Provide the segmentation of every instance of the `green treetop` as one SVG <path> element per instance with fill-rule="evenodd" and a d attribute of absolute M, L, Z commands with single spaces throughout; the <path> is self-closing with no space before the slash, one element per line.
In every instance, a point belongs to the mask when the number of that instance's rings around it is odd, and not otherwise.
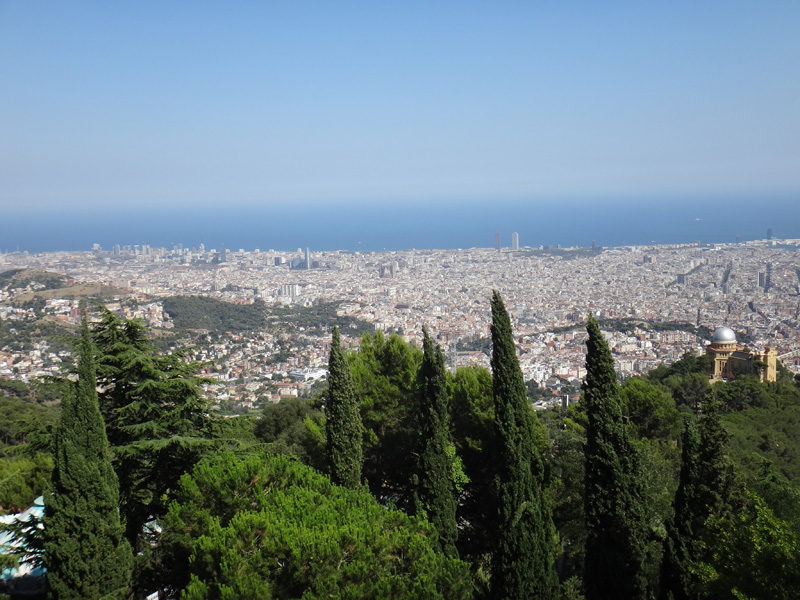
<path fill-rule="evenodd" d="M 211 449 L 216 420 L 209 415 L 208 403 L 201 395 L 201 380 L 197 376 L 198 364 L 185 360 L 185 355 L 179 352 L 166 355 L 157 354 L 144 326 L 136 320 L 122 320 L 104 307 L 100 321 L 93 325 L 92 334 L 98 358 L 97 371 L 101 391 L 99 401 L 113 455 L 113 465 L 120 483 L 120 506 L 126 527 L 126 537 L 140 558 L 149 552 L 152 542 L 148 535 L 147 523 L 162 516 L 166 511 L 165 497 L 167 492 L 175 487 L 181 475 L 190 470 L 203 454 Z M 141 580 L 140 585 L 147 589 L 152 583 Z"/>
<path fill-rule="evenodd" d="M 449 556 L 457 556 L 455 544 L 457 537 L 455 486 L 453 478 L 453 454 L 449 451 L 454 449 L 450 441 L 448 422 L 448 393 L 443 354 L 440 348 L 435 345 L 424 328 L 423 361 L 417 377 L 419 385 L 418 413 L 420 449 L 415 478 L 417 482 L 414 506 L 417 515 L 426 517 L 438 530 L 440 547 Z"/>
<path fill-rule="evenodd" d="M 646 547 L 646 528 L 642 485 L 638 455 L 623 422 L 617 378 L 611 353 L 595 319 L 590 315 L 587 324 L 588 331 L 584 401 L 588 422 L 586 430 L 585 465 L 585 513 L 587 533 L 584 582 L 587 600 L 628 599 L 642 598 L 646 596 L 647 581 L 644 570 Z"/>
<path fill-rule="evenodd" d="M 491 302 L 492 318 L 492 345 L 493 394 L 500 460 L 497 469 L 498 518 L 497 545 L 492 558 L 491 594 L 495 599 L 554 598 L 558 595 L 558 585 L 553 567 L 553 542 L 554 530 L 551 512 L 544 494 L 543 466 L 537 443 L 537 426 L 526 396 L 526 390 L 518 360 L 509 317 L 499 293 L 495 291 Z"/>
<path fill-rule="evenodd" d="M 348 353 L 346 357 L 351 370 L 365 430 L 363 438 L 363 462 L 362 475 L 374 496 L 382 503 L 391 502 L 402 509 L 407 509 L 413 497 L 409 485 L 414 467 L 413 453 L 417 448 L 418 427 L 413 410 L 418 393 L 416 378 L 422 359 L 422 352 L 394 333 L 387 338 L 380 330 L 373 335 L 367 334 L 362 337 L 358 353 Z"/>
<path fill-rule="evenodd" d="M 54 434 L 54 468 L 52 478 L 52 493 L 46 498 L 44 520 L 44 560 L 50 597 L 60 599 L 77 598 L 126 597 L 129 585 L 132 559 L 130 547 L 124 538 L 118 509 L 119 491 L 117 478 L 112 467 L 104 425 L 98 406 L 93 350 L 85 314 L 78 356 L 78 378 L 73 396 L 64 398 L 60 422 Z"/>
<path fill-rule="evenodd" d="M 327 461 L 331 479 L 336 483 L 352 489 L 356 488 L 361 484 L 362 454 L 362 434 L 363 428 L 350 368 L 342 351 L 338 327 L 334 327 L 329 362 L 329 377 L 328 396 L 326 406 Z"/>
<path fill-rule="evenodd" d="M 467 600 L 474 595 L 468 564 L 442 554 L 436 546 L 437 533 L 431 524 L 378 503 L 365 488 L 353 490 L 334 485 L 327 477 L 285 456 L 247 456 L 243 461 L 227 453 L 199 465 L 182 479 L 164 523 L 164 546 L 177 561 L 173 591 L 182 589 L 181 598 L 251 598 L 430 599 Z"/>

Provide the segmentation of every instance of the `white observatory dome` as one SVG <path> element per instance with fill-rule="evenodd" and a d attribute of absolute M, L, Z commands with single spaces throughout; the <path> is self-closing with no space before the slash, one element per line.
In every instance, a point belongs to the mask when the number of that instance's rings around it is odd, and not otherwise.
<path fill-rule="evenodd" d="M 736 337 L 735 332 L 731 329 L 727 327 L 722 326 L 717 328 L 713 334 L 712 343 L 736 343 Z"/>

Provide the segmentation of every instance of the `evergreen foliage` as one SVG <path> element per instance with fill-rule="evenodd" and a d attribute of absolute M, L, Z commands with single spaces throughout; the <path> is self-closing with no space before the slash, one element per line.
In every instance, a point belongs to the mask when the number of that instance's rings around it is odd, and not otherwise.
<path fill-rule="evenodd" d="M 783 407 L 757 408 L 722 415 L 724 425 L 731 437 L 728 446 L 730 456 L 741 467 L 744 474 L 753 477 L 760 475 L 764 459 L 769 461 L 780 476 L 790 481 L 800 482 L 800 404 Z"/>
<path fill-rule="evenodd" d="M 30 444 L 48 428 L 52 428 L 57 420 L 59 412 L 56 407 L 37 404 L 27 398 L 7 397 L 0 396 L 0 457 L 5 457 L 17 454 L 26 446 Z"/>
<path fill-rule="evenodd" d="M 712 513 L 721 519 L 743 504 L 742 490 L 734 472 L 734 467 L 727 454 L 728 433 L 723 426 L 720 413 L 721 405 L 712 394 L 703 406 L 703 413 L 699 422 L 699 430 L 700 440 L 698 456 L 698 490 L 700 506 L 706 507 L 706 516 Z"/>
<path fill-rule="evenodd" d="M 327 466 L 333 482 L 353 490 L 361 485 L 362 453 L 362 434 L 363 428 L 354 386 L 349 366 L 342 351 L 338 327 L 334 327 L 329 362 L 329 380 L 326 410 L 326 446 Z"/>
<path fill-rule="evenodd" d="M 0 289 L 24 288 L 30 285 L 37 285 L 42 286 L 46 290 L 58 289 L 65 286 L 65 280 L 64 276 L 53 272 L 39 271 L 27 268 L 15 268 L 0 273 Z"/>
<path fill-rule="evenodd" d="M 693 416 L 686 415 L 685 420 L 685 428 L 682 438 L 682 462 L 679 483 L 674 502 L 674 519 L 668 522 L 661 572 L 660 592 L 662 598 L 676 600 L 689 600 L 698 583 L 696 575 L 692 570 L 692 562 L 698 558 L 697 536 L 708 514 L 700 492 L 700 467 L 699 463 L 700 439 L 696 422 Z"/>
<path fill-rule="evenodd" d="M 143 537 L 147 532 L 146 524 L 165 513 L 164 494 L 176 485 L 181 475 L 189 471 L 210 447 L 215 422 L 208 414 L 208 404 L 201 396 L 196 363 L 185 362 L 183 354 L 157 355 L 143 326 L 136 320 L 122 320 L 104 307 L 100 322 L 94 325 L 92 332 L 98 355 L 97 373 L 100 386 L 100 409 L 105 419 L 108 438 L 114 452 L 114 467 L 120 482 L 122 512 L 126 525 L 126 537 L 138 553 L 150 545 Z"/>
<path fill-rule="evenodd" d="M 164 547 L 176 561 L 174 590 L 185 588 L 183 598 L 326 598 L 466 599 L 472 597 L 472 585 L 467 564 L 443 555 L 436 547 L 436 532 L 431 524 L 378 504 L 364 489 L 352 490 L 332 484 L 328 478 L 284 456 L 254 456 L 240 461 L 229 454 L 199 464 L 191 476 L 185 475 L 165 521 Z"/>
<path fill-rule="evenodd" d="M 719 401 L 711 395 L 704 404 L 704 411 L 698 425 L 692 417 L 686 417 L 686 428 L 682 438 L 682 462 L 679 484 L 674 503 L 675 513 L 674 520 L 669 524 L 661 572 L 661 597 L 665 599 L 687 600 L 701 596 L 710 569 L 719 564 L 719 558 L 713 555 L 723 542 L 713 537 L 724 537 L 725 532 L 715 533 L 707 523 L 712 516 L 718 524 L 730 523 L 732 514 L 747 503 L 735 477 L 732 464 L 726 454 L 728 436 L 721 423 Z"/>
<path fill-rule="evenodd" d="M 374 325 L 352 316 L 337 314 L 343 301 L 336 301 L 304 306 L 296 304 L 287 306 L 277 305 L 266 306 L 266 318 L 271 330 L 284 331 L 293 331 L 302 330 L 309 334 L 317 333 L 321 335 L 333 325 L 347 332 L 353 336 L 359 336 L 374 331 Z"/>
<path fill-rule="evenodd" d="M 422 352 L 393 333 L 387 339 L 380 330 L 373 335 L 364 335 L 361 339 L 358 352 L 347 355 L 361 408 L 362 422 L 364 426 L 364 459 L 362 474 L 374 496 L 381 502 L 391 502 L 404 510 L 412 500 L 408 484 L 411 480 L 414 462 L 412 456 L 416 448 L 417 426 L 414 421 L 413 408 L 416 402 L 417 388 L 416 376 L 422 360 Z"/>
<path fill-rule="evenodd" d="M 584 555 L 586 535 L 586 525 L 584 499 L 585 473 L 584 456 L 586 438 L 585 429 L 585 417 L 579 403 L 569 407 L 559 426 L 553 430 L 551 452 L 547 465 L 553 481 L 552 491 L 553 497 L 553 519 L 559 533 L 563 546 L 563 553 L 557 563 L 559 577 L 563 580 L 570 577 L 580 578 L 584 570 Z"/>
<path fill-rule="evenodd" d="M 676 405 L 689 407 L 697 412 L 710 389 L 708 374 L 711 368 L 710 361 L 707 355 L 697 356 L 692 352 L 688 352 L 680 359 L 668 367 L 662 364 L 648 373 L 646 377 L 650 381 L 661 384 L 671 393 Z"/>
<path fill-rule="evenodd" d="M 585 459 L 585 512 L 587 532 L 584 583 L 588 600 L 599 600 L 611 598 L 634 599 L 646 597 L 648 587 L 645 572 L 646 548 L 647 543 L 643 493 L 638 454 L 623 422 L 617 378 L 611 353 L 595 319 L 589 314 L 586 366 L 587 373 L 584 386 L 584 403 L 587 416 Z"/>
<path fill-rule="evenodd" d="M 36 497 L 42 494 L 48 485 L 53 464 L 51 456 L 41 453 L 37 453 L 31 457 L 0 458 L 0 515 L 6 511 L 15 512 L 22 511 L 31 505 Z"/>
<path fill-rule="evenodd" d="M 462 487 L 462 492 L 458 500 L 457 513 L 459 528 L 457 544 L 460 556 L 482 566 L 486 562 L 496 539 L 495 473 L 497 464 L 496 431 L 494 420 L 494 404 L 492 394 L 492 375 L 485 367 L 474 366 L 458 367 L 455 375 L 448 375 L 453 443 L 456 447 L 456 454 L 461 460 L 468 480 Z"/>
<path fill-rule="evenodd" d="M 623 416 L 633 427 L 636 437 L 651 440 L 661 440 L 670 442 L 678 438 L 680 430 L 680 414 L 676 408 L 674 398 L 665 390 L 641 377 L 633 377 L 626 380 L 620 390 L 620 400 Z"/>
<path fill-rule="evenodd" d="M 215 333 L 263 330 L 266 324 L 264 302 L 258 299 L 252 304 L 244 305 L 227 302 L 208 297 L 194 296 L 177 296 L 166 298 L 162 301 L 164 310 L 172 317 L 175 328 L 180 329 L 205 329 Z"/>
<path fill-rule="evenodd" d="M 484 367 L 461 367 L 442 384 L 443 358 L 426 334 L 423 352 L 394 335 L 364 335 L 359 353 L 339 353 L 363 422 L 363 441 L 363 477 L 378 502 L 370 501 L 365 488 L 350 491 L 284 458 L 257 455 L 257 440 L 268 443 L 268 452 L 289 454 L 320 470 L 327 470 L 324 405 L 331 419 L 333 381 L 321 397 L 267 404 L 260 420 L 210 418 L 193 362 L 185 354 L 159 355 L 142 325 L 104 312 L 93 327 L 102 413 L 118 479 L 121 514 L 135 548 L 135 593 L 158 590 L 174 598 L 186 588 L 187 597 L 293 597 L 321 595 L 337 597 L 469 597 L 473 580 L 500 597 L 548 597 L 527 580 L 553 571 L 533 565 L 532 557 L 555 553 L 548 500 L 565 550 L 556 564 L 564 598 L 581 598 L 579 573 L 584 573 L 587 598 L 638 598 L 659 591 L 664 598 L 794 598 L 800 566 L 800 391 L 791 373 L 779 367 L 778 381 L 765 384 L 747 375 L 710 385 L 704 358 L 691 355 L 618 386 L 610 354 L 596 324 L 590 323 L 584 403 L 533 413 L 520 380 L 510 325 L 498 295 L 493 301 L 493 377 Z M 25 508 L 50 479 L 52 438 L 59 494 L 47 495 L 47 549 L 55 595 L 100 596 L 99 573 L 118 580 L 130 570 L 130 553 L 115 541 L 113 486 L 98 450 L 97 406 L 92 413 L 91 354 L 83 340 L 78 350 L 80 378 L 62 381 L 70 395 L 49 384 L 0 381 L 0 504 Z M 472 578 L 463 563 L 449 560 L 438 516 L 438 497 L 453 498 L 453 483 L 457 483 L 457 551 L 472 564 Z M 40 556 L 42 529 L 12 529 L 33 556 Z M 234 447 L 237 454 L 208 464 L 201 458 L 223 445 Z M 679 417 L 695 410 L 701 416 L 689 419 L 678 451 Z M 52 435 L 60 407 L 47 406 L 63 397 L 64 428 Z M 180 475 L 196 468 L 187 488 Z M 395 506 L 431 521 L 405 517 Z M 449 505 L 442 522 L 453 524 Z M 148 525 L 154 517 L 165 534 Z M 125 594 L 124 583 L 109 592 Z M 484 573 L 494 559 L 492 578 Z"/>
<path fill-rule="evenodd" d="M 491 303 L 492 317 L 492 351 L 493 391 L 499 451 L 499 461 L 497 468 L 498 539 L 492 562 L 491 593 L 497 599 L 540 598 L 556 598 L 559 589 L 553 566 L 554 530 L 550 508 L 544 490 L 544 471 L 540 450 L 537 446 L 537 424 L 526 396 L 526 390 L 517 355 L 509 317 L 499 293 L 494 291 Z"/>
<path fill-rule="evenodd" d="M 32 398 L 38 392 L 37 387 L 13 380 L 0 380 L 0 513 L 7 511 L 15 512 L 25 510 L 43 493 L 50 481 L 53 464 L 49 441 L 59 412 L 55 406 L 45 406 L 35 403 Z M 2 396 L 4 392 L 10 393 L 11 397 Z"/>
<path fill-rule="evenodd" d="M 448 556 L 457 557 L 456 545 L 457 535 L 455 487 L 453 476 L 453 455 L 447 450 L 452 447 L 449 433 L 448 394 L 444 360 L 440 347 L 434 345 L 427 331 L 423 328 L 423 360 L 417 377 L 420 389 L 417 411 L 419 430 L 420 449 L 415 478 L 417 482 L 414 500 L 414 510 L 417 515 L 425 518 L 433 524 L 439 535 L 439 545 Z"/>
<path fill-rule="evenodd" d="M 54 466 L 52 478 L 52 492 L 46 497 L 44 520 L 45 529 L 44 556 L 50 597 L 60 599 L 77 598 L 126 597 L 129 586 L 132 564 L 131 548 L 124 538 L 118 507 L 119 494 L 118 481 L 111 464 L 104 424 L 98 406 L 93 348 L 85 315 L 79 350 L 78 375 L 74 395 L 64 399 L 60 423 L 54 435 Z"/>
<path fill-rule="evenodd" d="M 257 420 L 254 433 L 257 439 L 267 444 L 271 453 L 290 455 L 295 457 L 305 464 L 324 472 L 328 471 L 327 462 L 324 417 L 323 412 L 304 399 L 289 397 L 284 397 L 277 403 L 267 403 L 262 411 L 261 418 Z M 239 421 L 241 416 L 234 420 Z"/>
<path fill-rule="evenodd" d="M 795 600 L 800 589 L 800 533 L 787 522 L 777 517 L 762 498 L 751 492 L 740 510 L 723 516 L 712 513 L 706 522 L 711 542 L 707 546 L 708 560 L 696 567 L 702 585 L 699 590 L 698 597 L 738 600 L 745 599 Z"/>

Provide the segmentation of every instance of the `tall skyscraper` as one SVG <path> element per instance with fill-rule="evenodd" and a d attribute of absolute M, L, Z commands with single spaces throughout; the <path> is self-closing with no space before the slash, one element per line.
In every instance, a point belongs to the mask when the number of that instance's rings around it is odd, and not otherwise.
<path fill-rule="evenodd" d="M 767 238 L 768 240 L 772 240 L 773 238 L 773 230 L 772 228 L 768 228 L 767 233 Z"/>
<path fill-rule="evenodd" d="M 306 270 L 311 268 L 311 264 L 310 253 L 308 246 L 305 251 L 305 266 Z"/>
<path fill-rule="evenodd" d="M 512 245 L 512 250 L 519 250 L 519 236 L 518 232 L 513 232 L 512 235 L 512 240 L 511 247 Z"/>
<path fill-rule="evenodd" d="M 501 247 L 501 240 L 500 233 L 496 231 L 495 236 L 495 249 L 500 251 Z"/>

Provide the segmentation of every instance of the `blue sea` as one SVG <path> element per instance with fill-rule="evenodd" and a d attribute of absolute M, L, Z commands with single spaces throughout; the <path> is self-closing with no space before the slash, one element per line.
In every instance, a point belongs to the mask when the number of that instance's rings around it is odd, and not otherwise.
<path fill-rule="evenodd" d="M 289 203 L 265 206 L 240 206 L 222 203 L 204 206 L 163 208 L 128 206 L 124 208 L 104 207 L 92 211 L 65 209 L 43 211 L 4 209 L 0 229 L 0 252 L 27 251 L 32 253 L 62 250 L 89 250 L 95 242 L 110 250 L 115 244 L 147 244 L 154 247 L 196 247 L 203 243 L 206 248 L 295 250 L 308 247 L 314 250 L 382 251 L 407 249 L 493 247 L 495 232 L 500 232 L 502 247 L 510 246 L 512 232 L 518 232 L 520 246 L 589 247 L 593 241 L 599 246 L 688 243 L 722 243 L 766 238 L 770 228 L 775 238 L 800 238 L 800 194 L 725 198 L 713 197 L 650 198 L 639 201 L 629 199 L 513 200 L 494 199 L 440 202 L 408 201 L 364 203 Z"/>

